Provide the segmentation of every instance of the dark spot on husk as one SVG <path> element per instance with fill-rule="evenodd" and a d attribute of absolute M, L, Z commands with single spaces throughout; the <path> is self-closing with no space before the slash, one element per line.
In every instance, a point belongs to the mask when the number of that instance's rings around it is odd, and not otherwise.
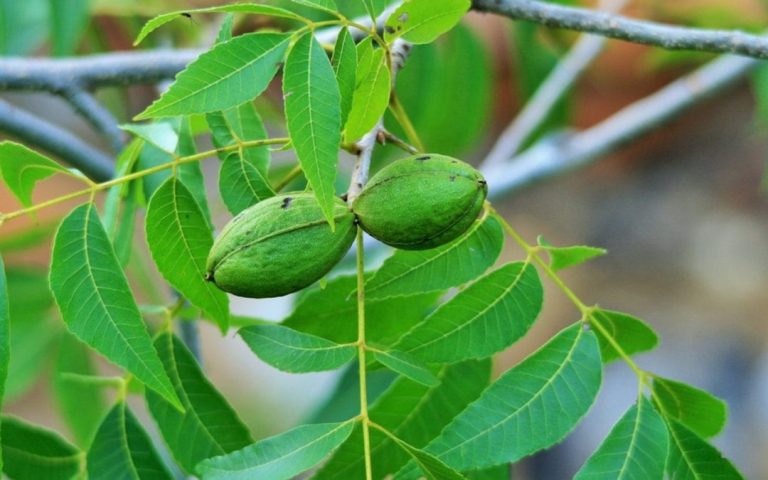
<path fill-rule="evenodd" d="M 455 181 L 456 177 L 455 175 L 451 175 L 449 178 L 450 181 L 453 182 Z"/>
<path fill-rule="evenodd" d="M 284 197 L 281 207 L 283 209 L 287 209 L 290 205 L 293 199 L 292 197 L 286 197 L 285 199 Z"/>

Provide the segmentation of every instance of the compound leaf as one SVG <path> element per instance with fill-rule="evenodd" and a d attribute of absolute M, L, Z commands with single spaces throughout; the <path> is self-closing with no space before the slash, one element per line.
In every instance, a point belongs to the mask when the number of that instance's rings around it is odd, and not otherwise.
<path fill-rule="evenodd" d="M 725 402 L 705 391 L 684 383 L 679 382 L 661 377 L 654 377 L 652 390 L 654 398 L 663 415 L 679 422 L 703 438 L 711 437 L 716 435 L 724 428 L 727 418 L 727 406 Z"/>
<path fill-rule="evenodd" d="M 228 453 L 244 447 L 253 442 L 250 433 L 226 400 L 207 379 L 197 362 L 189 351 L 172 333 L 166 332 L 159 336 L 154 343 L 167 372 L 184 407 L 184 413 L 180 412 L 161 397 L 149 389 L 145 393 L 149 409 L 164 439 L 176 460 L 186 471 L 191 473 L 199 462 L 211 457 Z"/>
<path fill-rule="evenodd" d="M 482 277 L 461 291 L 406 334 L 394 347 L 428 362 L 455 362 L 468 359 L 487 357 L 504 349 L 522 337 L 533 324 L 541 309 L 543 301 L 543 290 L 535 267 L 529 263 L 518 262 L 506 265 Z"/>
<path fill-rule="evenodd" d="M 60 480 L 69 480 L 83 470 L 83 453 L 64 439 L 57 433 L 28 423 L 16 418 L 3 416 L 1 421 L 3 434 L 2 443 L 3 472 L 11 478 L 19 480 L 36 480 L 41 479 Z"/>
<path fill-rule="evenodd" d="M 162 395 L 177 407 L 182 408 L 157 355 L 122 270 L 93 205 L 89 203 L 76 208 L 62 221 L 55 238 L 49 280 L 53 294 L 64 322 L 73 334 L 105 356 L 109 360 L 126 369 L 139 380 Z"/>
<path fill-rule="evenodd" d="M 288 46 L 289 35 L 277 33 L 266 33 L 256 32 L 235 37 L 231 40 L 217 45 L 194 61 L 178 74 L 175 81 L 164 94 L 136 118 L 141 119 L 211 112 L 229 109 L 257 97 L 264 91 L 276 73 Z"/>
<path fill-rule="evenodd" d="M 264 361 L 281 370 L 294 373 L 311 372 L 337 369 L 353 359 L 357 350 L 354 345 L 346 344 L 338 344 L 320 337 L 304 333 L 279 325 L 256 325 L 240 329 L 239 334 L 251 349 L 255 353 Z"/>
<path fill-rule="evenodd" d="M 194 305 L 201 309 L 207 317 L 215 319 L 223 333 L 228 328 L 229 309 L 227 296 L 212 283 L 205 280 L 207 256 L 213 244 L 213 239 L 207 220 L 193 195 L 180 179 L 170 176 L 154 193 L 148 205 L 146 221 L 146 237 L 153 258 L 160 272 L 166 280 Z"/>
<path fill-rule="evenodd" d="M 289 135 L 304 173 L 329 223 L 333 224 L 334 184 L 337 172 L 336 167 L 340 142 L 340 99 L 339 88 L 330 62 L 322 47 L 310 32 L 298 39 L 291 49 L 286 60 L 283 82 L 286 120 Z"/>
<path fill-rule="evenodd" d="M 575 480 L 621 480 L 647 478 L 663 478 L 669 443 L 669 437 L 664 421 L 645 396 L 641 396 L 637 403 L 628 410 L 612 429 L 604 441 L 576 474 Z"/>
<path fill-rule="evenodd" d="M 302 425 L 282 434 L 262 440 L 235 452 L 203 461 L 197 466 L 198 473 L 207 480 L 276 480 L 289 479 L 315 465 L 345 441 L 353 430 L 355 423 L 347 421 L 340 423 Z"/>

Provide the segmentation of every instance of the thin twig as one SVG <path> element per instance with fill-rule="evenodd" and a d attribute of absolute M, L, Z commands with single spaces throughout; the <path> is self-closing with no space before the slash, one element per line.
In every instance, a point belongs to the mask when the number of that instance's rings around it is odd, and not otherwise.
<path fill-rule="evenodd" d="M 552 27 L 588 32 L 612 38 L 661 47 L 668 50 L 690 50 L 717 53 L 730 53 L 757 58 L 768 59 L 768 38 L 733 30 L 716 30 L 671 26 L 649 21 L 631 19 L 623 16 L 582 8 L 565 6 L 533 0 L 473 0 L 473 9 L 503 15 L 516 20 L 526 20 Z"/>
<path fill-rule="evenodd" d="M 606 41 L 605 37 L 588 34 L 583 34 L 564 57 L 557 64 L 514 120 L 503 132 L 499 137 L 484 161 L 486 166 L 497 165 L 509 160 L 521 149 L 523 145 L 542 124 L 556 105 L 582 75 L 588 67 L 602 51 Z M 621 10 L 628 0 L 606 0 L 600 3 L 603 10 L 613 12 Z"/>

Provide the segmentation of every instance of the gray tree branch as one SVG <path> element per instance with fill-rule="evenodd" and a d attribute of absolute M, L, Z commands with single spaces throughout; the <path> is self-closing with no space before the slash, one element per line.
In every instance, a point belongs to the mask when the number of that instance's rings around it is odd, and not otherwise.
<path fill-rule="evenodd" d="M 592 33 L 616 39 L 661 47 L 670 50 L 689 50 L 719 53 L 730 53 L 768 60 L 768 38 L 737 31 L 702 29 L 665 25 L 653 22 L 632 19 L 619 15 L 582 8 L 562 6 L 557 4 L 533 0 L 473 0 L 473 6 L 475 10 L 503 15 L 513 19 L 530 21 L 553 27 Z"/>

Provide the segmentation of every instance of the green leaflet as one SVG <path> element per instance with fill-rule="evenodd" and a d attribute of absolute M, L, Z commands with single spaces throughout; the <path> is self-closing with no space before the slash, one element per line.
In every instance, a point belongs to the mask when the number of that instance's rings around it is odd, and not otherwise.
<path fill-rule="evenodd" d="M 655 376 L 653 380 L 653 396 L 663 415 L 679 422 L 703 438 L 715 436 L 724 428 L 727 418 L 727 406 L 725 402 L 705 391 L 683 383 L 661 377 Z"/>
<path fill-rule="evenodd" d="M 591 318 L 605 329 L 627 355 L 653 350 L 658 343 L 658 336 L 649 325 L 637 318 L 627 314 L 597 308 L 591 312 Z M 603 361 L 607 363 L 620 358 L 619 353 L 604 334 L 600 328 L 594 328 L 595 333 L 599 342 Z"/>
<path fill-rule="evenodd" d="M 165 397 L 177 407 L 181 408 L 179 401 L 156 353 L 126 279 L 93 205 L 89 203 L 76 208 L 63 220 L 55 237 L 49 280 L 52 291 L 64 321 L 71 332 L 113 362 L 129 371 L 139 380 Z"/>
<path fill-rule="evenodd" d="M 98 373 L 90 357 L 90 350 L 68 333 L 62 332 L 55 370 L 54 391 L 60 413 L 72 433 L 77 444 L 84 448 L 90 444 L 93 436 L 107 411 L 107 407 L 100 386 L 74 381 L 63 376 L 67 374 L 94 375 Z M 89 407 L 83 409 L 84 404 Z"/>
<path fill-rule="evenodd" d="M 16 418 L 3 416 L 1 421 L 3 434 L 2 443 L 3 473 L 16 480 L 37 480 L 41 479 L 58 480 L 69 480 L 84 469 L 83 461 L 84 457 L 82 452 L 68 442 L 55 432 L 28 423 Z"/>
<path fill-rule="evenodd" d="M 384 49 L 374 49 L 370 58 L 361 58 L 361 62 L 356 71 L 356 85 L 349 114 L 345 126 L 345 141 L 352 142 L 358 140 L 374 127 L 386 110 L 389 103 L 391 86 L 391 75 Z"/>
<path fill-rule="evenodd" d="M 612 429 L 604 441 L 576 474 L 575 480 L 598 480 L 659 479 L 663 478 L 669 443 L 669 438 L 664 420 L 656 411 L 647 398 L 641 396 L 636 404 L 627 411 Z"/>
<path fill-rule="evenodd" d="M 148 205 L 146 221 L 146 238 L 153 258 L 160 272 L 166 280 L 194 305 L 200 308 L 206 316 L 216 320 L 222 333 L 227 331 L 229 318 L 228 297 L 212 283 L 205 280 L 207 256 L 213 244 L 213 238 L 206 219 L 192 194 L 181 181 L 175 177 L 169 177 L 155 192 Z"/>
<path fill-rule="evenodd" d="M 163 120 L 146 124 L 128 124 L 122 125 L 119 127 L 132 134 L 168 154 L 173 154 L 177 149 L 179 142 L 179 135 L 170 120 Z"/>
<path fill-rule="evenodd" d="M 345 124 L 351 107 L 356 84 L 357 52 L 354 40 L 346 27 L 340 32 L 335 45 L 332 60 L 332 66 L 338 83 L 340 95 L 340 118 L 341 124 Z"/>
<path fill-rule="evenodd" d="M 416 448 L 394 436 L 388 435 L 391 440 L 411 457 L 424 475 L 426 476 L 427 480 L 460 480 L 465 479 L 465 477 L 446 465 L 441 461 L 427 452 Z"/>
<path fill-rule="evenodd" d="M 180 179 L 189 190 L 197 203 L 211 231 L 213 226 L 209 209 L 205 185 L 202 171 L 201 162 L 191 162 L 182 165 L 184 168 L 177 169 L 177 173 L 176 177 Z M 178 129 L 179 141 L 176 152 L 179 157 L 184 157 L 194 155 L 197 151 L 190 115 L 178 118 Z M 168 176 L 174 176 L 171 169 Z"/>
<path fill-rule="evenodd" d="M 302 425 L 282 434 L 259 441 L 245 448 L 226 455 L 203 461 L 197 468 L 198 473 L 207 480 L 277 480 L 288 479 L 308 469 L 320 461 L 349 437 L 355 425 L 351 420 L 340 423 Z"/>
<path fill-rule="evenodd" d="M 184 18 L 184 14 L 211 13 L 243 13 L 259 15 L 265 15 L 305 21 L 308 21 L 300 16 L 290 11 L 273 6 L 249 3 L 237 3 L 239 4 L 224 5 L 213 7 L 171 12 L 157 16 L 146 23 L 135 40 L 133 45 L 138 45 L 142 41 L 152 32 L 161 26 L 174 20 L 180 18 Z"/>
<path fill-rule="evenodd" d="M 350 343 L 357 340 L 357 297 L 351 294 L 356 290 L 356 276 L 342 276 L 333 279 L 323 288 L 318 288 L 311 291 L 301 298 L 291 315 L 283 321 L 283 325 L 306 333 L 316 335 L 338 343 Z M 423 319 L 437 299 L 439 292 L 406 296 L 372 299 L 366 298 L 366 340 L 373 345 L 384 346 L 391 345 L 402 333 Z"/>
<path fill-rule="evenodd" d="M 138 192 L 141 187 L 141 181 L 131 181 L 110 188 L 106 196 L 102 218 L 104 226 L 113 245 L 121 266 L 125 267 L 129 261 L 132 247 L 135 223 L 135 217 L 138 205 Z M 134 171 L 144 143 L 141 139 L 133 139 L 120 154 L 116 162 L 116 177 L 122 177 Z"/>
<path fill-rule="evenodd" d="M 439 8 L 435 8 L 434 0 L 408 0 L 395 10 L 385 22 L 385 41 L 390 42 L 399 36 L 414 44 L 429 43 L 455 26 L 469 9 L 471 5 L 470 0 L 441 0 Z"/>
<path fill-rule="evenodd" d="M 183 414 L 150 389 L 145 394 L 149 410 L 174 457 L 186 472 L 192 473 L 199 462 L 210 457 L 225 454 L 244 447 L 253 442 L 250 433 L 226 400 L 207 379 L 197 362 L 187 348 L 173 334 L 165 332 L 153 342 L 185 410 Z"/>
<path fill-rule="evenodd" d="M 483 220 L 479 220 L 461 237 L 445 245 L 433 249 L 417 251 L 398 250 L 386 260 L 373 277 L 366 282 L 365 291 L 366 299 L 371 299 L 436 291 L 459 285 L 474 279 L 494 263 L 500 253 L 504 239 L 501 227 L 495 218 L 488 216 Z"/>
<path fill-rule="evenodd" d="M 291 49 L 286 60 L 283 79 L 283 90 L 285 101 L 285 110 L 288 132 L 303 171 L 329 223 L 333 226 L 334 184 L 337 172 L 336 167 L 340 142 L 340 94 L 332 66 L 326 54 L 310 31 L 298 39 Z"/>
<path fill-rule="evenodd" d="M 0 406 L 1 408 L 5 392 L 5 386 L 8 375 L 8 367 L 10 359 L 10 311 L 9 307 L 7 283 L 4 264 L 2 257 L 0 255 Z M 3 469 L 2 455 L 0 451 L 0 473 Z M 2 433 L 0 424 L 0 434 Z"/>
<path fill-rule="evenodd" d="M 422 448 L 431 440 L 438 435 L 443 428 L 472 401 L 476 400 L 489 381 L 491 365 L 489 360 L 465 362 L 444 367 L 436 374 L 441 384 L 431 387 L 416 383 L 404 377 L 397 379 L 372 405 L 369 413 L 372 420 L 415 448 Z M 352 435 L 314 477 L 318 480 L 336 479 L 340 480 L 364 478 L 365 474 L 362 447 L 362 433 L 358 427 Z M 378 430 L 371 430 L 371 449 L 373 457 L 374 478 L 384 478 L 389 474 L 393 474 L 409 461 L 409 455 Z"/>
<path fill-rule="evenodd" d="M 332 13 L 339 11 L 335 1 L 336 0 L 289 0 L 294 3 L 311 7 L 326 11 Z"/>
<path fill-rule="evenodd" d="M 593 258 L 607 254 L 606 249 L 580 245 L 579 246 L 555 247 L 550 244 L 540 235 L 537 239 L 537 244 L 547 251 L 550 258 L 550 265 L 553 270 L 557 271 L 583 263 Z"/>
<path fill-rule="evenodd" d="M 89 18 L 89 0 L 75 0 L 67 2 L 62 2 L 54 0 L 49 0 L 50 9 L 51 36 L 53 51 L 53 55 L 58 57 L 74 55 L 81 37 L 87 27 Z"/>
<path fill-rule="evenodd" d="M 727 459 L 715 448 L 686 427 L 674 420 L 668 420 L 667 424 L 669 431 L 670 446 L 666 469 L 667 474 L 671 480 L 738 480 L 744 478 L 731 462 Z"/>
<path fill-rule="evenodd" d="M 439 379 L 415 358 L 405 352 L 395 351 L 389 351 L 385 352 L 374 352 L 374 359 L 390 369 L 418 383 L 428 386 L 434 386 L 440 383 Z"/>
<path fill-rule="evenodd" d="M 504 349 L 525 335 L 539 314 L 543 301 L 543 290 L 535 267 L 529 263 L 515 262 L 504 266 L 478 279 L 440 307 L 428 317 L 409 331 L 394 347 L 407 352 L 426 362 L 455 362 L 468 359 L 487 357 Z"/>
<path fill-rule="evenodd" d="M 32 200 L 31 196 L 37 182 L 57 173 L 69 173 L 64 167 L 44 156 L 20 144 L 9 141 L 2 141 L 0 145 L 0 174 L 8 188 L 24 207 L 31 207 Z"/>
<path fill-rule="evenodd" d="M 592 331 L 587 331 L 578 323 L 560 332 L 542 347 L 518 365 L 506 372 L 486 389 L 479 398 L 458 415 L 425 449 L 450 466 L 460 471 L 484 468 L 507 462 L 512 462 L 559 442 L 573 429 L 590 408 L 599 390 L 602 376 L 602 366 L 597 341 Z M 410 469 L 397 478 L 413 478 L 414 470 Z"/>
<path fill-rule="evenodd" d="M 219 177 L 219 189 L 222 199 L 230 212 L 235 215 L 250 206 L 275 194 L 267 177 L 270 160 L 269 146 L 246 147 L 240 147 L 236 152 L 226 152 L 219 155 L 222 161 Z M 251 101 L 237 107 L 220 112 L 211 113 L 206 116 L 214 144 L 219 148 L 252 140 L 259 140 L 267 138 L 267 133 L 262 121 Z"/>
<path fill-rule="evenodd" d="M 135 119 L 142 119 L 199 113 L 207 113 L 235 107 L 260 95 L 265 89 L 274 76 L 288 46 L 289 36 L 285 34 L 256 32 L 236 37 L 229 41 L 218 44 L 209 51 L 204 53 L 177 75 L 176 80 L 164 94 Z"/>
<path fill-rule="evenodd" d="M 371 19 L 375 22 L 377 18 L 383 11 L 386 7 L 388 3 L 388 0 L 362 0 L 365 8 Z"/>
<path fill-rule="evenodd" d="M 265 362 L 283 371 L 295 373 L 312 372 L 337 369 L 355 358 L 358 349 L 355 345 L 347 344 L 340 345 L 320 337 L 304 333 L 279 325 L 256 325 L 240 329 L 239 334 L 251 349 L 255 353 Z"/>
<path fill-rule="evenodd" d="M 87 455 L 87 467 L 89 480 L 169 480 L 173 478 L 161 460 L 146 432 L 127 406 L 124 401 L 119 401 L 108 413 L 101 424 L 92 443 Z"/>

